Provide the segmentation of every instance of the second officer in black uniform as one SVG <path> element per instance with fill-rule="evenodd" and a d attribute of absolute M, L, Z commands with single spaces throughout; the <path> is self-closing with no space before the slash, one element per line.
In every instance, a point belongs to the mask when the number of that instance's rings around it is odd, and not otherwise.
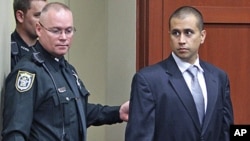
<path fill-rule="evenodd" d="M 87 100 L 89 93 L 78 76 L 76 71 L 73 66 L 68 63 L 64 58 L 64 56 L 69 50 L 75 29 L 73 25 L 73 18 L 72 13 L 66 5 L 60 3 L 54 2 L 45 6 L 41 14 L 40 19 L 36 29 L 39 39 L 35 47 L 37 51 L 21 60 L 16 66 L 6 79 L 4 99 L 3 127 L 2 136 L 4 141 L 86 141 L 86 128 L 92 125 L 98 126 L 98 125 L 119 123 L 123 121 L 127 121 L 128 113 L 128 102 L 126 102 L 121 106 L 103 106 L 99 104 L 89 104 Z"/>
<path fill-rule="evenodd" d="M 14 14 L 16 23 L 16 27 L 14 32 L 11 35 L 11 70 L 12 70 L 19 60 L 23 57 L 35 51 L 33 47 L 35 44 L 37 40 L 37 35 L 35 30 L 36 24 L 39 20 L 40 15 L 42 8 L 46 5 L 47 1 L 48 0 L 14 0 L 13 3 Z"/>

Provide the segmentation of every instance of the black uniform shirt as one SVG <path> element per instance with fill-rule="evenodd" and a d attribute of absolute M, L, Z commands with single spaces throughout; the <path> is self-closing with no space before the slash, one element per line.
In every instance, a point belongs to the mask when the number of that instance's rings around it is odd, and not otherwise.
<path fill-rule="evenodd" d="M 88 92 L 80 79 L 73 80 L 79 91 L 80 97 L 76 97 L 75 95 L 62 74 L 59 62 L 64 62 L 66 67 L 73 71 L 77 75 L 75 68 L 62 58 L 60 58 L 58 62 L 47 52 L 42 48 L 39 42 L 34 46 L 41 55 L 34 61 L 32 53 L 20 61 L 6 79 L 4 98 L 5 102 L 4 103 L 2 141 L 23 141 L 27 140 L 34 141 L 60 141 L 63 136 L 65 141 L 86 141 L 86 128 L 92 125 L 96 126 L 106 124 L 111 124 L 121 122 L 119 115 L 119 106 L 103 106 L 99 104 L 88 104 L 87 102 Z M 83 107 L 76 107 L 76 100 L 81 100 Z M 80 116 L 77 108 L 82 108 L 84 112 Z M 85 124 L 81 124 L 81 119 Z M 42 66 L 44 62 L 46 67 Z"/>
<path fill-rule="evenodd" d="M 16 29 L 11 35 L 11 70 L 12 70 L 19 60 L 24 56 L 33 52 L 34 52 L 34 50 L 33 46 L 28 46 L 25 42 L 17 32 Z"/>

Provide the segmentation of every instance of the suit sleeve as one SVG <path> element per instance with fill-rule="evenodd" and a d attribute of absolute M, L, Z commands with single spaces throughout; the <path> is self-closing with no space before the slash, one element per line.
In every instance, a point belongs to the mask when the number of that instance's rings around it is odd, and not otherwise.
<path fill-rule="evenodd" d="M 226 81 L 224 88 L 224 100 L 223 98 L 224 105 L 223 110 L 224 114 L 223 121 L 223 133 L 221 138 L 223 138 L 220 140 L 226 141 L 230 141 L 230 125 L 234 124 L 233 123 L 233 111 L 230 95 L 230 86 L 228 77 L 226 75 L 225 83 Z"/>
<path fill-rule="evenodd" d="M 138 73 L 134 76 L 132 83 L 129 111 L 129 120 L 127 124 L 125 135 L 125 141 L 153 141 L 155 129 L 155 101 L 153 97 L 153 93 L 152 92 L 149 84 L 146 79 L 142 74 Z"/>

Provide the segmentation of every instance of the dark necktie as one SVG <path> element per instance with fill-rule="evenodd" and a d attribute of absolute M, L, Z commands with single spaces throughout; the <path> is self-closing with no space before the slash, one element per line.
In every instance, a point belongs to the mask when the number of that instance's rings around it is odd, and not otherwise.
<path fill-rule="evenodd" d="M 196 108 L 198 113 L 200 124 L 202 125 L 205 113 L 204 97 L 203 96 L 201 88 L 199 84 L 197 76 L 198 70 L 199 69 L 195 66 L 191 66 L 191 67 L 187 69 L 187 71 L 191 76 L 192 77 L 191 90 L 192 95 L 195 102 Z"/>
<path fill-rule="evenodd" d="M 69 85 L 73 92 L 76 98 L 75 99 L 77 105 L 77 109 L 79 113 L 80 117 L 79 117 L 81 122 L 81 126 L 80 127 L 81 131 L 83 131 L 83 135 L 86 141 L 86 116 L 84 110 L 85 106 L 84 108 L 83 104 L 81 100 L 81 97 L 79 93 L 78 84 L 78 78 L 77 78 L 73 75 L 76 75 L 74 71 L 73 73 L 73 70 L 68 67 L 65 67 L 65 61 L 62 61 L 60 65 L 62 70 L 62 72 Z"/>

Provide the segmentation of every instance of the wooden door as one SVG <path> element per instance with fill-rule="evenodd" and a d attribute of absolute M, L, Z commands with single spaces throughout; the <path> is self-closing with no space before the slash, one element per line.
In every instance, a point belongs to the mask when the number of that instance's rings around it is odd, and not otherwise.
<path fill-rule="evenodd" d="M 213 0 L 209 1 L 191 0 L 187 1 L 179 0 L 138 0 L 137 3 L 138 14 L 137 31 L 137 70 L 148 65 L 153 64 L 168 57 L 171 51 L 169 46 L 168 23 L 168 19 L 171 13 L 177 8 L 184 5 L 194 6 L 201 11 L 204 17 L 205 24 L 205 28 L 207 31 L 207 37 L 200 50 L 200 57 L 204 60 L 209 62 L 221 68 L 227 72 L 229 76 L 231 89 L 231 95 L 233 104 L 235 121 L 236 124 L 250 124 L 250 86 L 247 85 L 250 84 L 250 64 L 248 59 L 250 59 L 250 0 Z"/>

